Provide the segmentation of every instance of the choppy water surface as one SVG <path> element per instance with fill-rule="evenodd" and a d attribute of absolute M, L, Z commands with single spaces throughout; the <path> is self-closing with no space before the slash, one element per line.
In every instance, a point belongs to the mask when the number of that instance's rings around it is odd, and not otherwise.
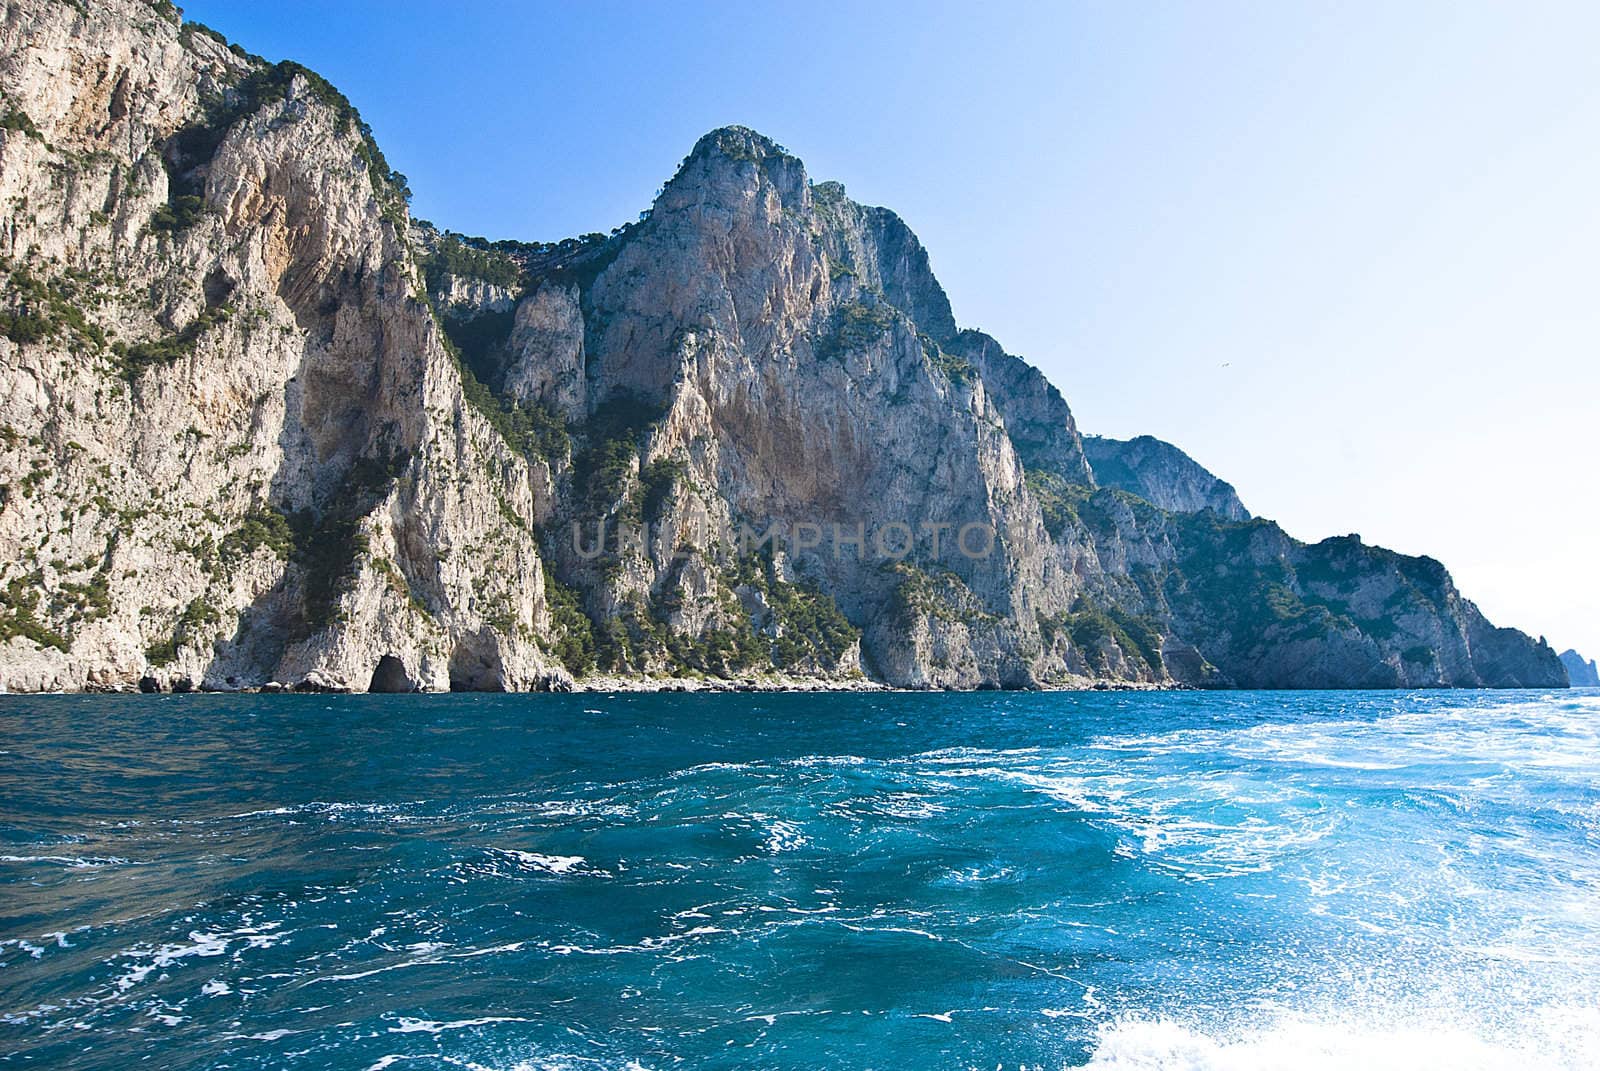
<path fill-rule="evenodd" d="M 786 696 L 0 697 L 0 1062 L 20 1066 L 104 1068 L 1063 1068 L 1595 1068 L 1600 1054 L 1600 693 L 1325 693 Z"/>

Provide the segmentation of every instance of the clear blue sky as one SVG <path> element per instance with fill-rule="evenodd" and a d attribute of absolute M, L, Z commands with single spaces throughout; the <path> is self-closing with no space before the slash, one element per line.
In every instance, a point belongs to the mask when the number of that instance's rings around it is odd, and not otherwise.
<path fill-rule="evenodd" d="M 923 238 L 963 326 L 980 326 L 1041 367 L 1065 392 L 1086 431 L 1122 436 L 1148 432 L 1174 441 L 1237 486 L 1247 505 L 1306 540 L 1355 531 L 1370 541 L 1441 558 L 1491 617 L 1600 658 L 1600 583 L 1595 578 L 1600 371 L 1600 6 L 1587 3 L 1143 3 L 874 5 L 622 4 L 206 3 L 186 11 L 257 53 L 307 63 L 344 90 L 372 125 L 392 164 L 410 176 L 416 214 L 465 233 L 544 240 L 612 227 L 637 215 L 701 133 L 728 122 L 755 126 L 802 156 L 814 178 L 840 179 L 856 199 L 895 208 Z"/>

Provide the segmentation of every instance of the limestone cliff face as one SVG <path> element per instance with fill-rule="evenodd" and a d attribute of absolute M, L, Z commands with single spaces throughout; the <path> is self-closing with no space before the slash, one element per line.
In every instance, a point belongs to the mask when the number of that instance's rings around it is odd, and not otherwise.
<path fill-rule="evenodd" d="M 914 687 L 1020 687 L 1105 681 L 1263 686 L 1556 685 L 1566 674 L 1548 647 L 1486 623 L 1438 565 L 1339 540 L 1308 547 L 1245 513 L 1232 490 L 1166 443 L 1083 440 L 1066 402 L 1038 371 L 982 333 L 960 330 L 918 240 L 892 212 L 854 204 L 837 183 L 812 183 L 800 161 L 754 131 L 729 127 L 702 138 L 640 223 L 559 243 L 475 242 L 408 220 L 403 188 L 345 100 L 313 73 L 266 63 L 136 0 L 77 7 L 32 0 L 0 4 L 0 194 L 12 208 L 0 232 L 6 287 L 0 307 L 0 549 L 5 553 L 0 678 L 9 689 L 284 686 L 400 689 L 569 687 L 574 675 L 881 682 Z"/>
<path fill-rule="evenodd" d="M 1173 445 L 1149 436 L 1142 436 L 1126 441 L 1092 436 L 1084 439 L 1083 448 L 1098 485 L 1125 490 L 1165 510 L 1190 513 L 1209 509 L 1228 520 L 1245 521 L 1251 518 L 1231 485 L 1215 476 Z"/>
<path fill-rule="evenodd" d="M 1006 422 L 1008 435 L 1026 466 L 1038 472 L 1047 472 L 1075 485 L 1092 486 L 1097 483 L 1086 453 L 1086 441 L 1080 436 L 1073 415 L 1057 388 L 1038 370 L 1019 357 L 1006 353 L 997 341 L 982 332 L 969 330 L 960 332 L 953 340 L 953 349 L 970 361 L 991 393 Z"/>
<path fill-rule="evenodd" d="M 650 537 L 586 562 L 553 539 L 556 569 L 617 632 L 612 644 L 638 669 L 670 669 L 674 658 L 653 623 L 726 649 L 741 626 L 735 530 L 825 529 L 820 547 L 785 544 L 778 571 L 830 595 L 860 634 L 863 666 L 886 682 L 919 687 L 1025 686 L 1097 679 L 1293 687 L 1550 682 L 1552 664 L 1529 643 L 1525 660 L 1500 653 L 1504 642 L 1444 580 L 1414 597 L 1392 554 L 1361 547 L 1343 575 L 1283 599 L 1272 574 L 1284 561 L 1318 556 L 1269 524 L 1270 549 L 1250 551 L 1255 531 L 1232 489 L 1171 446 L 1149 438 L 1126 443 L 1081 439 L 1067 403 L 1039 372 L 980 332 L 958 330 L 920 247 L 896 217 L 851 203 L 838 183 L 811 183 L 798 160 L 758 133 L 731 127 L 702 138 L 643 222 L 564 255 L 553 269 L 533 261 L 510 331 L 484 364 L 520 401 L 544 407 L 575 432 L 570 459 L 554 463 L 573 490 L 557 495 L 557 527 L 608 521 L 650 525 Z M 983 558 L 961 554 L 952 537 L 970 523 L 994 532 L 996 552 Z M 903 526 L 916 534 L 909 554 L 886 559 L 871 537 Z M 1304 604 L 1326 627 L 1288 627 Z M 839 533 L 867 533 L 868 554 L 838 540 Z M 1355 611 L 1341 612 L 1349 585 L 1364 587 Z M 597 482 L 597 450 L 613 465 Z"/>
<path fill-rule="evenodd" d="M 631 646 L 649 648 L 648 620 L 668 620 L 701 632 L 739 629 L 724 613 L 737 589 L 734 531 L 781 532 L 784 582 L 827 592 L 864 636 L 867 669 L 898 683 L 963 686 L 1028 682 L 1037 646 L 1036 610 L 1063 612 L 1076 591 L 1046 538 L 1001 414 L 976 370 L 920 328 L 907 309 L 926 312 L 952 337 L 948 307 L 914 238 L 890 214 L 856 207 L 837 186 L 813 187 L 799 161 L 753 131 L 727 128 L 701 140 L 643 222 L 612 239 L 565 282 L 560 273 L 533 280 L 509 344 L 518 353 L 507 382 L 537 384 L 535 369 L 579 366 L 574 316 L 583 322 L 581 392 L 548 381 L 525 394 L 584 431 L 573 461 L 585 493 L 566 496 L 565 522 L 632 516 L 655 530 L 651 543 L 607 558 L 598 570 L 566 556 L 561 568 L 578 588 L 596 592 L 590 610 L 628 624 Z M 951 622 L 896 595 L 933 569 L 969 609 Z M 620 479 L 595 486 L 592 455 L 616 442 L 613 414 L 640 413 Z M 983 524 L 1010 552 L 963 556 L 954 546 L 963 525 Z M 923 633 L 936 634 L 944 660 L 914 654 Z M 676 608 L 698 604 L 714 609 L 674 619 Z M 892 540 L 893 555 L 878 554 L 879 538 Z"/>
<path fill-rule="evenodd" d="M 38 2 L 0 4 L 0 88 L 10 117 L 0 147 L 6 328 L 0 347 L 0 554 L 6 565 L 4 683 L 13 690 L 180 684 L 224 688 L 283 683 L 364 689 L 387 656 L 389 687 L 533 686 L 566 680 L 536 639 L 549 625 L 532 522 L 549 473 L 514 453 L 466 401 L 426 302 L 404 236 L 404 202 L 346 102 L 312 74 L 243 56 L 149 5 L 127 0 L 88 6 Z"/>

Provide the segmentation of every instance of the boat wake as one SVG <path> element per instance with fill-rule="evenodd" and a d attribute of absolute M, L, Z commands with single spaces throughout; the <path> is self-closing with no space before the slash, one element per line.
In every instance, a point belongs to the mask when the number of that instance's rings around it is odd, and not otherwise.
<path fill-rule="evenodd" d="M 1565 1004 L 1545 1007 L 1501 1027 L 1466 1018 L 1445 1019 L 1377 1014 L 1334 1013 L 1315 1017 L 1286 1012 L 1267 1012 L 1250 1025 L 1206 1029 L 1166 1019 L 1126 1018 L 1103 1026 L 1086 1069 L 1093 1071 L 1350 1071 L 1528 1071 L 1579 1071 L 1600 1066 L 1600 1007 Z"/>

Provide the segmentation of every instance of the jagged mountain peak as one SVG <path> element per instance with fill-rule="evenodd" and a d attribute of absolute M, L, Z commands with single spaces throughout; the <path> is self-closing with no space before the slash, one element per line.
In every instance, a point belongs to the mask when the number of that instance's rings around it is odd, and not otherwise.
<path fill-rule="evenodd" d="M 665 186 L 652 209 L 652 214 L 694 208 L 731 213 L 755 210 L 801 212 L 810 208 L 809 182 L 803 163 L 769 138 L 744 126 L 725 126 L 712 131 L 699 139 Z M 775 192 L 771 201 L 757 194 Z"/>
<path fill-rule="evenodd" d="M 918 330 L 942 344 L 953 339 L 958 328 L 946 293 L 933 273 L 928 252 L 906 222 L 891 209 L 860 204 L 847 197 L 844 185 L 836 181 L 811 182 L 803 161 L 771 138 L 748 127 L 735 125 L 718 128 L 701 137 L 651 208 L 650 219 L 688 211 L 703 214 L 719 226 L 730 226 L 734 217 L 757 218 L 777 226 L 785 215 L 817 233 L 833 273 L 847 271 L 914 321 Z"/>
<path fill-rule="evenodd" d="M 734 161 L 753 161 L 773 157 L 795 158 L 785 148 L 773 139 L 747 126 L 736 124 L 730 124 L 709 131 L 696 142 L 689 155 L 689 159 L 718 156 Z"/>

